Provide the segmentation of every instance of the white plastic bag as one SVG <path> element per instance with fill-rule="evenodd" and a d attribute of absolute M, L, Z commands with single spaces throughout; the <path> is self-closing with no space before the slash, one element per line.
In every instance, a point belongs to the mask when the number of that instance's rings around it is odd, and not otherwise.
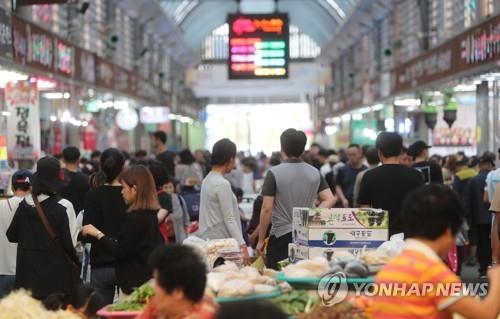
<path fill-rule="evenodd" d="M 377 253 L 383 254 L 384 255 L 392 259 L 393 258 L 400 254 L 403 249 L 404 245 L 404 235 L 403 233 L 399 233 L 392 236 L 391 236 L 390 240 L 385 242 L 377 248 Z"/>

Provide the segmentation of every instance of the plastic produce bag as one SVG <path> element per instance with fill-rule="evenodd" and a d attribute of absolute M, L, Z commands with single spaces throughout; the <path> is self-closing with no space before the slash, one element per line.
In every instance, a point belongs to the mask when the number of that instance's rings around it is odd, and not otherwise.
<path fill-rule="evenodd" d="M 193 248 L 196 253 L 201 257 L 204 262 L 208 265 L 209 262 L 208 257 L 208 243 L 204 240 L 198 237 L 194 236 L 190 236 L 183 241 L 183 245 L 185 245 Z"/>
<path fill-rule="evenodd" d="M 393 258 L 400 254 L 403 249 L 404 245 L 404 235 L 403 233 L 399 233 L 392 236 L 391 236 L 390 240 L 385 242 L 377 248 L 377 253 L 380 253 L 385 255 L 390 258 Z"/>

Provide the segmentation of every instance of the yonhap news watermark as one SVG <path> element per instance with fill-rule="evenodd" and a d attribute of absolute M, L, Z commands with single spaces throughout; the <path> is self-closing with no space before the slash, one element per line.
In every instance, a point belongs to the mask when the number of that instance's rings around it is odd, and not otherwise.
<path fill-rule="evenodd" d="M 343 301 L 347 297 L 348 292 L 355 297 L 363 296 L 369 297 L 382 296 L 413 297 L 422 297 L 431 295 L 445 298 L 450 297 L 460 297 L 464 296 L 485 297 L 488 292 L 488 283 L 472 283 L 450 282 L 437 283 L 425 282 L 406 283 L 404 282 L 386 282 L 376 283 L 354 282 L 348 284 L 345 273 L 336 273 L 323 276 L 318 286 L 318 294 L 325 306 L 332 306 Z"/>

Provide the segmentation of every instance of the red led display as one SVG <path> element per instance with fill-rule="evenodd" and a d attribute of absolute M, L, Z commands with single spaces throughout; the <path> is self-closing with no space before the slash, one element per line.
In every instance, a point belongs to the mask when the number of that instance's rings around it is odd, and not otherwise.
<path fill-rule="evenodd" d="M 229 41 L 229 48 L 228 71 L 229 79 L 279 79 L 288 78 L 289 46 L 288 14 L 256 14 L 250 15 L 230 14 L 228 17 L 228 23 L 230 28 Z"/>

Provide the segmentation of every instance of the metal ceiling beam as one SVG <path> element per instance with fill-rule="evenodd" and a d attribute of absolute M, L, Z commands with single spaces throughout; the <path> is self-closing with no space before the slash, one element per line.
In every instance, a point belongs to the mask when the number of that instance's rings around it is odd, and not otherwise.
<path fill-rule="evenodd" d="M 346 21 L 332 36 L 328 44 L 324 48 L 318 60 L 321 62 L 330 62 L 335 60 L 344 52 L 344 48 L 349 48 L 362 36 L 372 29 L 362 25 L 362 24 L 373 25 L 384 17 L 391 9 L 391 0 L 379 0 L 375 1 L 371 0 L 361 0 Z M 347 37 L 344 35 L 350 35 Z"/>
<path fill-rule="evenodd" d="M 173 57 L 180 63 L 187 65 L 195 62 L 195 56 L 191 49 L 184 41 L 181 32 L 177 26 L 165 13 L 157 0 L 115 0 L 115 3 L 125 11 L 130 16 L 145 24 L 146 28 L 152 32 L 157 39 L 174 38 L 176 39 L 176 45 L 173 50 Z"/>

